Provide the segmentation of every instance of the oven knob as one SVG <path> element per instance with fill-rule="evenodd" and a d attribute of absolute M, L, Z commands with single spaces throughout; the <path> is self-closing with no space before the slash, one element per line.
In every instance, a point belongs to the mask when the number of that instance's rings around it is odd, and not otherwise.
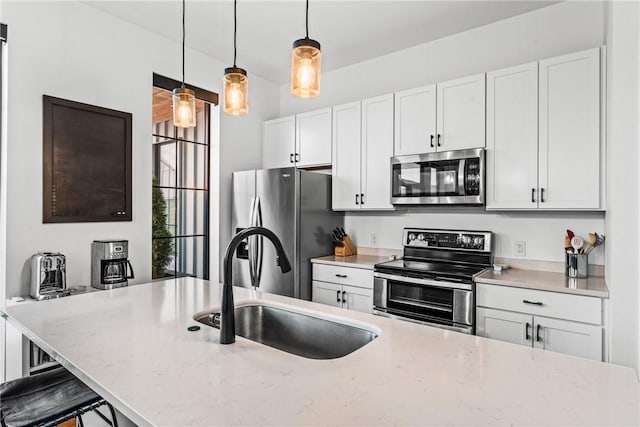
<path fill-rule="evenodd" d="M 409 237 L 409 241 L 412 241 L 416 239 L 416 238 L 415 234 L 411 233 L 408 237 Z"/>
<path fill-rule="evenodd" d="M 483 239 L 481 237 L 477 236 L 478 237 L 474 237 L 473 241 L 475 246 L 478 247 L 482 247 L 483 245 Z"/>
<path fill-rule="evenodd" d="M 471 239 L 470 237 L 465 235 L 466 236 L 462 236 L 462 242 L 465 246 L 471 243 Z"/>
<path fill-rule="evenodd" d="M 418 236 L 417 237 L 419 241 L 423 241 L 425 238 L 423 234 L 418 234 Z"/>

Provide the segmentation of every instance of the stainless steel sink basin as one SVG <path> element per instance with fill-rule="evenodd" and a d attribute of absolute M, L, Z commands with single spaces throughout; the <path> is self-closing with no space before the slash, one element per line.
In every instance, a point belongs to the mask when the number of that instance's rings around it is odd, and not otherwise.
<path fill-rule="evenodd" d="M 236 334 L 253 341 L 290 353 L 300 356 L 313 359 L 333 359 L 345 356 L 366 345 L 377 337 L 377 333 L 363 328 L 273 306 L 260 304 L 235 306 L 235 324 Z M 206 325 L 219 328 L 219 311 L 205 311 L 195 315 L 194 320 Z"/>

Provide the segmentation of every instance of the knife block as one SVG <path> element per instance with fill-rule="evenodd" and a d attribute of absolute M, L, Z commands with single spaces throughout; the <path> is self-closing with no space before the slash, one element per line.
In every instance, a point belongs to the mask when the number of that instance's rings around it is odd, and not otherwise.
<path fill-rule="evenodd" d="M 334 251 L 335 256 L 345 257 L 347 256 L 356 255 L 357 253 L 356 247 L 353 244 L 349 237 L 350 236 L 345 236 L 342 240 L 343 246 L 335 246 Z"/>

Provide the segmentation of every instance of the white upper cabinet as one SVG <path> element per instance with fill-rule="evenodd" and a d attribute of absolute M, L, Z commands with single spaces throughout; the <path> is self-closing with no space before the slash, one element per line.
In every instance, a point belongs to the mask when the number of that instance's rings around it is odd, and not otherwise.
<path fill-rule="evenodd" d="M 485 73 L 437 84 L 437 124 L 436 147 L 438 151 L 445 151 L 485 147 Z"/>
<path fill-rule="evenodd" d="M 334 210 L 393 210 L 390 200 L 391 189 L 390 184 L 390 161 L 393 154 L 393 95 L 387 95 L 339 106 L 333 108 L 333 146 L 332 193 Z"/>
<path fill-rule="evenodd" d="M 485 145 L 485 74 L 480 74 L 472 76 L 395 93 L 395 133 L 394 152 L 395 156 L 484 147 Z"/>
<path fill-rule="evenodd" d="M 263 168 L 269 168 L 327 166 L 331 166 L 331 151 L 332 123 L 331 108 L 324 109 L 263 122 Z"/>
<path fill-rule="evenodd" d="M 539 152 L 539 173 L 540 207 L 551 209 L 600 209 L 600 53 L 599 48 L 584 51 L 540 61 Z"/>
<path fill-rule="evenodd" d="M 391 158 L 393 154 L 394 122 L 394 99 L 393 94 L 377 97 L 362 101 L 362 113 L 361 184 L 362 189 L 360 203 L 360 209 L 378 209 L 394 209 L 390 202 L 391 190 Z"/>
<path fill-rule="evenodd" d="M 274 168 L 289 167 L 294 165 L 294 154 L 296 134 L 295 129 L 295 115 L 263 122 L 263 168 Z"/>
<path fill-rule="evenodd" d="M 538 165 L 538 62 L 532 63 L 487 73 L 487 137 L 486 168 L 487 184 L 486 203 L 487 209 L 537 209 Z"/>
<path fill-rule="evenodd" d="M 297 167 L 305 167 L 331 165 L 332 113 L 332 108 L 326 108 L 324 109 L 296 115 L 295 161 Z"/>
<path fill-rule="evenodd" d="M 514 209 L 523 210 L 538 209 L 545 210 L 592 210 L 601 208 L 600 181 L 601 158 L 600 129 L 600 56 L 599 47 L 585 51 L 548 59 L 538 62 L 487 73 L 487 210 L 502 210 Z"/>
<path fill-rule="evenodd" d="M 395 93 L 395 132 L 394 151 L 396 156 L 425 153 L 435 151 L 436 123 L 436 84 L 423 87 Z"/>
<path fill-rule="evenodd" d="M 361 102 L 355 102 L 333 107 L 333 134 L 332 143 L 333 157 L 332 180 L 332 206 L 334 210 L 348 210 L 359 209 L 359 200 L 361 184 L 360 180 L 361 174 Z"/>

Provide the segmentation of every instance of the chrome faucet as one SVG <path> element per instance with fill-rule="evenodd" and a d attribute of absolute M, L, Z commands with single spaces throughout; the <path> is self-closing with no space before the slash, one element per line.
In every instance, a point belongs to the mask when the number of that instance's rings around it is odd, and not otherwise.
<path fill-rule="evenodd" d="M 291 266 L 280 240 L 271 230 L 261 227 L 251 227 L 243 230 L 236 234 L 227 246 L 223 263 L 224 267 L 223 280 L 222 300 L 220 322 L 220 344 L 230 344 L 235 342 L 235 320 L 232 277 L 232 265 L 233 256 L 237 248 L 243 240 L 252 235 L 261 235 L 267 237 L 274 245 L 276 252 L 276 262 L 280 267 L 282 274 L 291 271 Z"/>

